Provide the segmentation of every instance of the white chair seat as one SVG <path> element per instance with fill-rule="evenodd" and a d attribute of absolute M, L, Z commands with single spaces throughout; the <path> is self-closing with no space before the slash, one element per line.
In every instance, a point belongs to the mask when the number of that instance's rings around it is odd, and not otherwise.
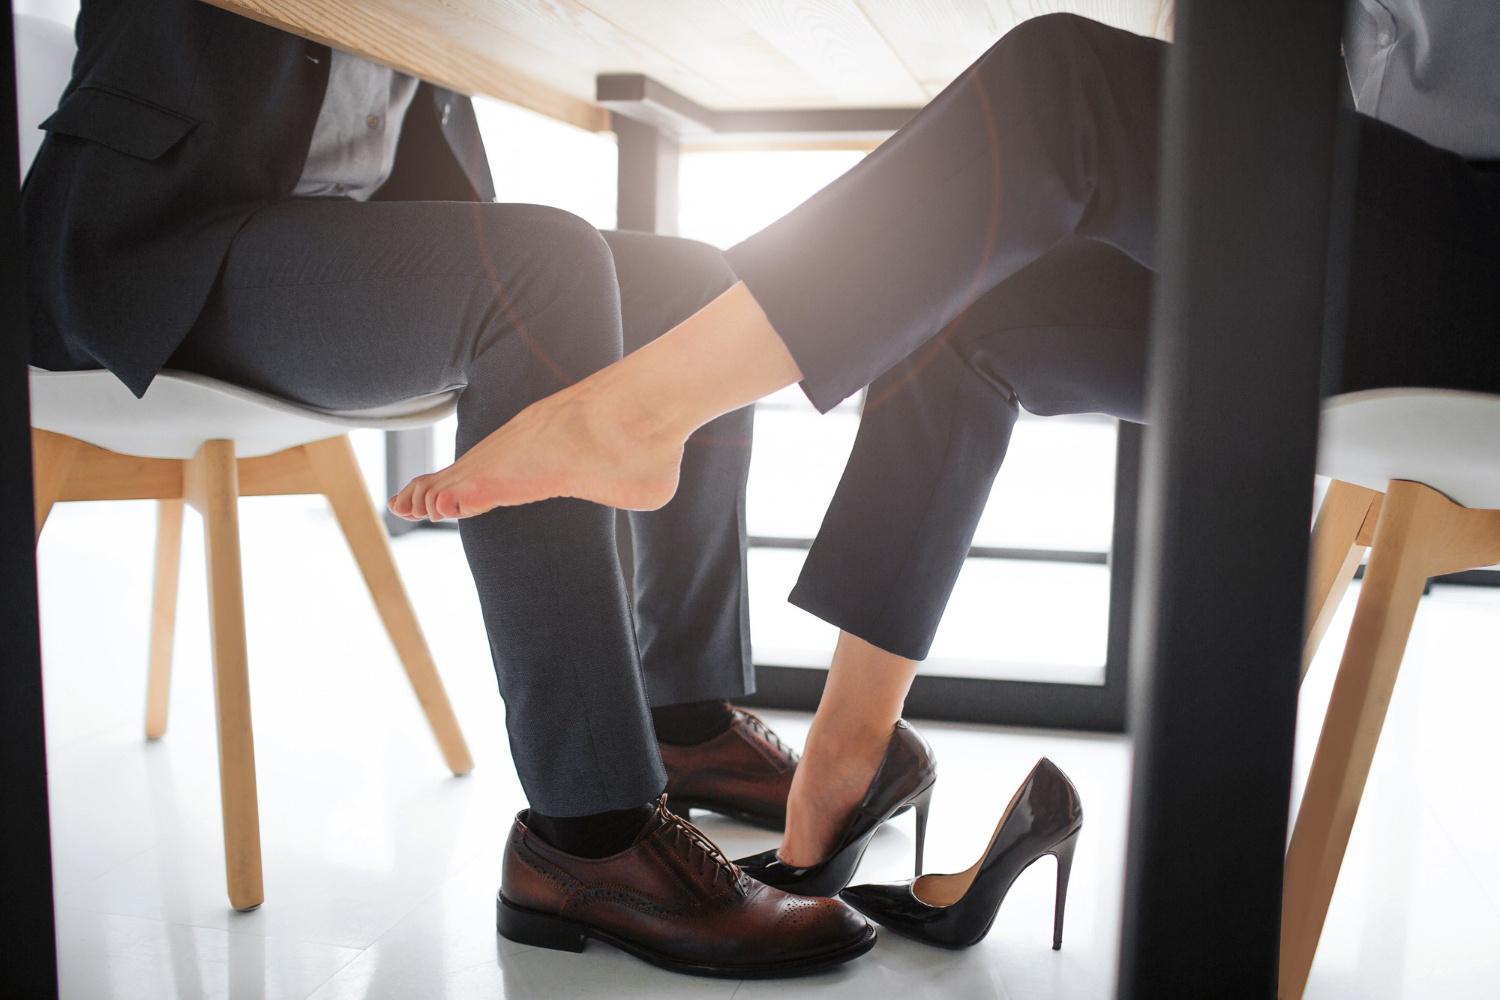
<path fill-rule="evenodd" d="M 1500 396 L 1466 391 L 1400 388 L 1363 391 L 1331 398 L 1323 405 L 1317 473 L 1383 493 L 1392 479 L 1419 482 L 1472 509 L 1500 509 Z"/>
<path fill-rule="evenodd" d="M 233 440 L 237 458 L 263 456 L 359 428 L 401 429 L 425 426 L 450 415 L 457 406 L 457 389 L 368 410 L 332 411 L 305 406 L 200 375 L 175 371 L 163 371 L 139 400 L 109 371 L 52 372 L 33 369 L 30 375 L 32 426 L 63 434 L 117 453 L 150 458 L 191 459 L 206 440 Z"/>

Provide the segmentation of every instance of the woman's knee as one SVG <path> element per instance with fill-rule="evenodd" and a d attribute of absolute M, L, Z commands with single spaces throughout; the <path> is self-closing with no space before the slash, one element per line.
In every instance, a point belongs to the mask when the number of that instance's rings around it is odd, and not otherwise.
<path fill-rule="evenodd" d="M 1051 13 L 1023 21 L 999 39 L 974 65 L 979 78 L 998 84 L 1002 79 L 1006 85 L 998 92 L 1033 102 L 1042 94 L 1063 84 L 1077 68 L 1096 59 L 1097 34 L 1118 31 L 1079 15 L 1068 13 Z"/>

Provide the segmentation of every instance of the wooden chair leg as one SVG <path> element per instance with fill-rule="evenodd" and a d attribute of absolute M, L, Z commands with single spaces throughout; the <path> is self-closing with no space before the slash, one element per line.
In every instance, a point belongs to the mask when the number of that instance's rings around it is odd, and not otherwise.
<path fill-rule="evenodd" d="M 465 774 L 474 768 L 472 758 L 393 558 L 386 530 L 367 490 L 348 436 L 318 441 L 303 447 L 339 522 L 446 761 L 454 775 Z"/>
<path fill-rule="evenodd" d="M 80 442 L 68 436 L 32 428 L 32 439 L 34 479 L 34 501 L 35 533 L 38 538 L 53 505 L 61 494 L 78 451 Z"/>
<path fill-rule="evenodd" d="M 264 901 L 244 611 L 242 570 L 238 524 L 238 478 L 233 441 L 206 441 L 184 472 L 185 497 L 203 514 L 217 719 L 227 884 L 231 905 L 238 910 L 254 909 Z"/>
<path fill-rule="evenodd" d="M 1380 510 L 1372 552 L 1351 631 L 1339 669 L 1287 855 L 1281 933 L 1280 1000 L 1301 1000 L 1420 598 L 1428 577 L 1489 564 L 1500 558 L 1500 511 L 1467 510 L 1420 483 L 1392 482 Z"/>
<path fill-rule="evenodd" d="M 147 689 L 146 733 L 147 739 L 157 739 L 165 733 L 167 725 L 176 613 L 178 597 L 184 504 L 182 500 L 163 500 L 159 501 Z"/>
<path fill-rule="evenodd" d="M 1325 497 L 1312 531 L 1308 602 L 1302 673 L 1304 677 L 1373 537 L 1383 497 L 1381 493 L 1334 479 Z"/>

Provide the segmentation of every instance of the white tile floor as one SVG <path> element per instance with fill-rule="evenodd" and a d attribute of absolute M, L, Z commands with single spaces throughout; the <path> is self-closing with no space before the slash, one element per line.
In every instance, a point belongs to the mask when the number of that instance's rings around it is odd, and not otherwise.
<path fill-rule="evenodd" d="M 423 531 L 398 541 L 398 554 L 480 767 L 466 779 L 447 776 L 330 518 L 304 499 L 253 499 L 242 505 L 267 902 L 251 915 L 229 911 L 224 892 L 200 550 L 190 517 L 170 733 L 154 745 L 141 739 L 151 516 L 149 504 L 65 505 L 57 510 L 40 547 L 60 964 L 65 998 L 220 998 L 709 997 L 739 996 L 1104 998 L 1112 995 L 1130 754 L 1126 739 L 924 724 L 942 762 L 928 870 L 962 868 L 980 850 L 1009 792 L 1039 754 L 1050 755 L 1075 777 L 1088 807 L 1088 827 L 1077 857 L 1064 950 L 1049 950 L 1050 861 L 1021 877 L 987 941 L 966 953 L 939 952 L 887 935 L 869 956 L 837 972 L 793 983 L 736 983 L 671 976 L 597 944 L 580 956 L 531 949 L 496 939 L 491 918 L 502 834 L 521 797 L 509 762 L 472 588 L 454 534 Z M 1442 587 L 1425 602 L 1307 995 L 1312 998 L 1500 997 L 1500 789 L 1496 774 L 1500 592 Z M 910 865 L 911 820 L 903 818 L 877 836 L 861 875 L 898 878 Z M 1334 664 L 1322 656 L 1307 684 L 1298 774 L 1304 772 Z M 703 826 L 734 855 L 770 846 L 775 838 L 708 817 Z M 806 716 L 774 712 L 772 723 L 794 743 L 805 734 Z M 1348 608 L 1327 644 L 1340 642 Z"/>

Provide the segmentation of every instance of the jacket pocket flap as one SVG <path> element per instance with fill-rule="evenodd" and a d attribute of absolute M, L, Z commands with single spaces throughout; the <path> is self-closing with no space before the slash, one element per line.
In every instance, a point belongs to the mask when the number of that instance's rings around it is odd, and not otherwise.
<path fill-rule="evenodd" d="M 126 154 L 148 160 L 157 159 L 178 143 L 199 122 L 131 96 L 90 86 L 81 86 L 67 96 L 56 111 L 40 125 L 42 129 L 96 142 Z"/>

